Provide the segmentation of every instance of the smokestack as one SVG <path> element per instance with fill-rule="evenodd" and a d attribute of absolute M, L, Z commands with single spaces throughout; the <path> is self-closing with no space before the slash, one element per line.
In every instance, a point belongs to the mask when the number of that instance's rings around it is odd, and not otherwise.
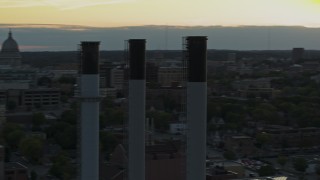
<path fill-rule="evenodd" d="M 128 176 L 129 180 L 145 180 L 145 83 L 146 85 L 145 76 L 145 54 L 146 40 L 142 39 L 130 39 L 129 42 L 129 62 L 130 66 L 129 89 L 129 125 L 128 129 L 129 137 L 129 152 L 128 159 L 129 163 L 128 168 Z"/>
<path fill-rule="evenodd" d="M 188 66 L 187 97 L 187 124 L 188 128 L 187 135 L 187 180 L 206 180 L 206 142 L 207 100 L 207 71 L 206 67 L 207 55 L 207 37 L 203 36 L 191 36 L 186 38 L 187 44 L 188 62 Z"/>
<path fill-rule="evenodd" d="M 99 103 L 100 99 L 99 94 L 99 76 L 98 72 L 99 62 L 99 42 L 81 42 L 81 68 L 80 87 L 81 109 L 80 116 L 81 114 L 81 143 L 80 147 L 81 155 L 81 166 L 80 173 L 81 175 L 80 180 L 99 180 Z"/>

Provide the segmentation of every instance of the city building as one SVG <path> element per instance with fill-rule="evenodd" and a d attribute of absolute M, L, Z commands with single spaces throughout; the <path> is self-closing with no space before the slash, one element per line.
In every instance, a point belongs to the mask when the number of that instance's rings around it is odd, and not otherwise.
<path fill-rule="evenodd" d="M 21 80 L 36 81 L 37 77 L 37 70 L 32 68 L 28 68 L 10 67 L 5 67 L 7 68 L 2 67 L 2 69 L 0 66 L 0 78 L 1 80 L 12 81 Z"/>
<path fill-rule="evenodd" d="M 99 66 L 100 82 L 100 87 L 102 88 L 106 88 L 104 87 L 108 88 L 112 87 L 111 84 L 111 71 L 115 66 L 112 62 L 108 61 L 102 61 Z"/>
<path fill-rule="evenodd" d="M 111 87 L 117 88 L 116 89 L 121 91 L 122 89 L 123 91 L 125 79 L 124 75 L 125 77 L 125 69 L 121 67 L 116 67 L 111 70 L 111 83 L 110 81 Z"/>
<path fill-rule="evenodd" d="M 169 128 L 169 132 L 172 134 L 184 134 L 186 130 L 186 125 L 185 123 L 181 123 L 175 122 L 177 123 L 170 123 Z"/>
<path fill-rule="evenodd" d="M 171 87 L 172 86 L 180 86 L 182 85 L 183 77 L 183 68 L 181 67 L 174 67 L 170 66 L 172 67 L 159 67 L 158 74 L 158 81 L 161 86 Z"/>
<path fill-rule="evenodd" d="M 158 75 L 159 67 L 156 63 L 152 62 L 146 62 L 146 79 L 147 85 L 151 83 L 151 84 L 154 83 L 158 83 Z"/>
<path fill-rule="evenodd" d="M 169 108 L 179 108 L 178 110 L 180 109 L 183 101 L 185 97 L 185 89 L 182 87 L 161 87 L 157 88 L 147 88 L 146 93 L 146 107 L 149 108 L 153 107 L 157 109 L 164 109 L 169 106 L 171 107 Z"/>
<path fill-rule="evenodd" d="M 60 102 L 61 96 L 60 89 L 56 88 L 33 88 L 29 89 L 10 89 L 0 90 L 0 100 L 1 100 L 7 104 L 13 104 L 17 108 L 23 108 L 30 109 L 35 107 L 36 108 L 43 108 L 47 109 L 59 107 L 61 103 Z"/>
<path fill-rule="evenodd" d="M 313 127 L 303 128 L 296 128 L 285 126 L 270 125 L 265 127 L 260 131 L 267 134 L 270 138 L 270 146 L 272 150 L 278 151 L 287 150 L 285 151 L 297 150 L 301 148 L 306 150 L 309 149 L 309 150 L 316 149 L 318 148 L 320 144 L 318 140 L 320 137 L 320 128 Z"/>

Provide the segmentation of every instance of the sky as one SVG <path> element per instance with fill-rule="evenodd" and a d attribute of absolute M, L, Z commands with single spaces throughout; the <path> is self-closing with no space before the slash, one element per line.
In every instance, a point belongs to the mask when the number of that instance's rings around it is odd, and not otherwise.
<path fill-rule="evenodd" d="M 294 26 L 251 26 L 231 27 L 215 26 L 201 27 L 165 26 L 142 26 L 120 27 L 113 28 L 105 27 L 102 28 L 81 26 L 52 26 L 46 25 L 46 27 L 35 25 L 15 26 L 11 25 L 14 39 L 18 42 L 21 51 L 73 51 L 77 50 L 77 45 L 82 41 L 101 41 L 100 50 L 124 50 L 125 46 L 125 41 L 129 39 L 141 38 L 147 40 L 147 50 L 182 50 L 182 37 L 189 36 L 208 36 L 207 44 L 209 49 L 255 50 L 290 50 L 295 47 L 304 47 L 305 49 L 320 50 L 320 28 L 310 28 Z M 7 25 L 0 25 L 0 44 L 8 37 L 8 30 Z"/>
<path fill-rule="evenodd" d="M 280 25 L 289 26 L 294 25 L 310 27 L 320 27 L 320 0 L 0 0 L 0 24 L 52 24 L 75 25 L 102 27 L 136 26 L 147 25 L 202 26 L 212 26 L 216 25 L 225 26 L 262 25 L 267 26 Z"/>
<path fill-rule="evenodd" d="M 320 35 L 320 0 L 0 0 L 0 44 L 7 38 L 8 29 L 12 28 L 15 38 L 18 42 L 22 51 L 46 51 L 75 50 L 77 44 L 81 41 L 97 40 L 102 41 L 101 46 L 102 50 L 122 50 L 124 46 L 124 41 L 131 38 L 146 38 L 149 44 L 149 49 L 181 49 L 181 37 L 191 35 L 207 35 L 209 39 L 207 48 L 244 50 L 273 49 L 290 49 L 294 47 L 303 47 L 311 49 L 319 49 L 320 45 L 319 39 Z"/>

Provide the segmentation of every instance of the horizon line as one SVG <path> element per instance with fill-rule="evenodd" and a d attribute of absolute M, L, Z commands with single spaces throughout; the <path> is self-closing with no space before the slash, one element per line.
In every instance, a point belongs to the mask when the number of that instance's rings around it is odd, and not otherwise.
<path fill-rule="evenodd" d="M 298 47 L 294 47 L 290 49 L 270 49 L 272 50 L 264 49 L 249 49 L 245 50 L 227 49 L 206 49 L 209 51 L 235 51 L 239 52 L 252 51 L 292 51 L 293 48 L 297 48 Z M 45 50 L 43 51 L 22 51 L 19 53 L 31 53 L 51 52 L 78 52 L 78 50 Z M 172 49 L 168 50 L 158 49 L 150 49 L 145 51 L 182 51 L 182 49 Z M 114 50 L 100 50 L 100 52 L 105 51 L 125 51 L 122 49 L 117 49 L 119 50 L 112 49 Z M 305 51 L 320 51 L 320 49 L 305 49 Z M 300 48 L 299 46 L 298 48 Z"/>
<path fill-rule="evenodd" d="M 16 23 L 12 24 L 4 23 L 0 23 L 0 28 L 47 28 L 51 29 L 70 28 L 71 30 L 74 28 L 82 28 L 84 29 L 79 29 L 77 30 L 94 29 L 105 29 L 122 28 L 143 27 L 157 27 L 188 28 L 205 28 L 214 27 L 231 28 L 252 27 L 293 27 L 308 28 L 312 29 L 313 28 L 320 28 L 320 26 L 315 26 L 295 25 L 276 25 L 278 24 L 272 25 L 169 25 L 165 24 L 161 25 L 154 24 L 138 25 L 133 25 L 113 26 L 90 26 L 86 25 L 68 24 L 51 24 L 31 23 Z"/>

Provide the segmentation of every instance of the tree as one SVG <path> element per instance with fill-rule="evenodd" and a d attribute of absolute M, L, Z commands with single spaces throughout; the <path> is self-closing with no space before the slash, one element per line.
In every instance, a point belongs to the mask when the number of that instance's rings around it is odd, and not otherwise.
<path fill-rule="evenodd" d="M 271 176 L 275 175 L 276 172 L 273 166 L 269 165 L 265 165 L 267 166 L 262 166 L 258 171 L 259 176 Z"/>
<path fill-rule="evenodd" d="M 228 150 L 230 151 L 225 151 L 223 154 L 224 158 L 226 158 L 228 160 L 235 160 L 236 158 L 236 154 L 232 151 Z"/>
<path fill-rule="evenodd" d="M 33 169 L 30 174 L 30 179 L 33 180 L 37 180 L 38 175 L 37 174 Z"/>
<path fill-rule="evenodd" d="M 302 158 L 296 158 L 293 163 L 294 168 L 296 171 L 305 172 L 305 171 L 308 167 L 308 163 L 307 163 L 306 159 Z"/>
<path fill-rule="evenodd" d="M 46 119 L 43 113 L 34 113 L 32 117 L 32 125 L 34 130 L 36 130 L 40 129 L 40 128 L 46 121 Z"/>
<path fill-rule="evenodd" d="M 72 110 L 68 110 L 64 111 L 61 115 L 61 121 L 64 122 L 74 125 L 77 124 L 77 111 L 73 109 Z"/>
<path fill-rule="evenodd" d="M 52 81 L 49 77 L 43 76 L 44 77 L 40 77 L 37 82 L 38 86 L 44 86 L 51 87 L 52 83 Z"/>
<path fill-rule="evenodd" d="M 72 125 L 64 122 L 60 122 L 53 126 L 54 127 L 50 130 L 53 131 L 53 137 L 57 144 L 58 144 L 64 149 L 72 149 L 76 148 L 77 138 L 77 130 L 75 125 Z"/>
<path fill-rule="evenodd" d="M 280 118 L 276 108 L 272 105 L 271 104 L 263 103 L 254 108 L 253 113 L 252 111 L 253 118 L 255 121 L 262 122 L 269 124 L 279 123 L 279 118 Z"/>
<path fill-rule="evenodd" d="M 277 159 L 278 164 L 280 164 L 282 168 L 286 165 L 288 159 L 286 158 L 288 157 L 283 156 L 279 156 Z"/>
<path fill-rule="evenodd" d="M 102 113 L 100 113 L 99 118 L 99 128 L 102 129 L 106 127 L 108 122 L 106 116 Z"/>
<path fill-rule="evenodd" d="M 51 167 L 49 171 L 50 173 L 51 174 L 56 177 L 62 179 L 72 179 L 75 177 L 76 173 L 76 167 L 70 162 L 70 158 L 68 158 L 64 152 L 60 152 L 60 153 L 52 158 L 53 165 Z"/>
<path fill-rule="evenodd" d="M 58 80 L 59 83 L 62 84 L 75 84 L 76 82 L 76 78 L 72 77 L 61 76 Z"/>
<path fill-rule="evenodd" d="M 109 157 L 109 155 L 119 143 L 119 141 L 115 136 L 115 135 L 109 132 L 104 131 L 100 131 L 100 140 L 101 150 L 107 154 Z"/>
<path fill-rule="evenodd" d="M 320 176 L 320 165 L 318 165 L 320 164 L 316 165 L 315 170 L 316 170 L 316 174 Z"/>
<path fill-rule="evenodd" d="M 12 111 L 16 109 L 17 105 L 15 101 L 8 101 L 8 103 L 6 105 L 7 110 Z"/>
<path fill-rule="evenodd" d="M 16 146 L 18 145 L 13 143 L 17 143 L 20 139 L 19 140 L 20 135 L 20 132 L 23 132 L 21 127 L 17 124 L 13 123 L 5 123 L 3 128 L 2 131 L 2 135 L 4 138 L 6 143 L 10 145 Z M 10 141 L 15 141 L 13 142 Z"/>
<path fill-rule="evenodd" d="M 22 139 L 19 145 L 19 148 L 22 154 L 28 158 L 30 160 L 34 162 L 38 162 L 42 156 L 43 154 L 43 143 L 40 139 L 32 137 L 27 137 L 23 139 Z"/>
<path fill-rule="evenodd" d="M 147 117 L 155 119 L 154 120 L 154 125 L 156 129 L 163 131 L 167 131 L 169 128 L 169 122 L 172 118 L 172 115 L 169 113 L 162 111 L 150 111 L 148 112 L 147 113 Z"/>
<path fill-rule="evenodd" d="M 22 130 L 16 129 L 18 130 L 15 130 L 11 132 L 7 135 L 6 141 L 9 146 L 13 148 L 17 148 L 21 140 L 25 135 L 25 134 Z"/>
<path fill-rule="evenodd" d="M 266 133 L 262 132 L 264 133 L 261 133 L 256 136 L 257 146 L 262 148 L 267 144 L 269 143 L 270 139 L 270 135 Z"/>
<path fill-rule="evenodd" d="M 125 118 L 125 112 L 123 108 L 117 107 L 113 107 L 115 108 L 106 108 L 105 113 L 106 118 L 107 116 L 107 121 L 109 125 L 119 125 L 123 124 L 123 122 Z"/>

